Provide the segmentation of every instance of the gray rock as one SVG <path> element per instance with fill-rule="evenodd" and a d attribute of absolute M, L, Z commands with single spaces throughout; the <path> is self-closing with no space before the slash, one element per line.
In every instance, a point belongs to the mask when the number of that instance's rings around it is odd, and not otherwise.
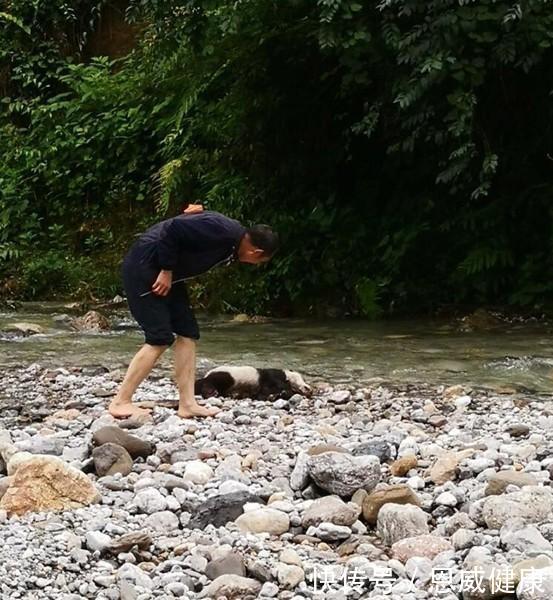
<path fill-rule="evenodd" d="M 295 465 L 290 477 L 290 487 L 294 490 L 302 490 L 306 488 L 309 482 L 309 472 L 308 468 L 309 456 L 306 452 L 300 452 L 297 456 Z"/>
<path fill-rule="evenodd" d="M 306 529 L 312 525 L 316 526 L 323 522 L 330 522 L 337 525 L 350 526 L 358 519 L 361 510 L 358 505 L 351 503 L 346 504 L 337 496 L 326 496 L 313 501 L 311 505 L 305 512 L 302 518 L 302 526 Z"/>
<path fill-rule="evenodd" d="M 144 521 L 145 526 L 158 532 L 168 534 L 177 534 L 179 531 L 179 519 L 175 513 L 165 510 L 163 511 L 151 513 Z"/>
<path fill-rule="evenodd" d="M 99 531 L 91 531 L 86 533 L 85 540 L 86 538 L 86 546 L 93 552 L 97 551 L 102 553 L 109 549 L 112 542 L 111 537 Z"/>
<path fill-rule="evenodd" d="M 485 491 L 486 496 L 503 494 L 509 485 L 513 485 L 521 488 L 525 486 L 537 486 L 537 479 L 532 474 L 521 471 L 505 470 L 494 474 L 489 477 L 487 487 Z"/>
<path fill-rule="evenodd" d="M 246 571 L 243 559 L 237 552 L 229 552 L 228 554 L 218 559 L 208 562 L 205 572 L 206 576 L 211 580 L 215 580 L 222 575 L 231 574 L 242 576 L 246 576 Z"/>
<path fill-rule="evenodd" d="M 550 600 L 553 596 L 553 567 L 549 567 L 544 569 L 538 569 L 525 574 L 518 586 L 516 590 L 517 599 L 522 600 Z"/>
<path fill-rule="evenodd" d="M 290 524 L 289 516 L 285 513 L 271 508 L 264 508 L 248 511 L 239 516 L 235 522 L 238 527 L 241 531 L 253 533 L 268 533 L 272 535 L 281 535 L 289 530 Z"/>
<path fill-rule="evenodd" d="M 525 523 L 540 523 L 551 519 L 553 510 L 553 497 L 549 489 L 535 486 L 528 486 L 517 492 L 505 495 L 487 497 L 482 505 L 482 518 L 489 529 L 499 529 L 505 524 L 514 519 L 520 519 Z"/>
<path fill-rule="evenodd" d="M 230 575 L 222 575 L 212 582 L 199 593 L 198 598 L 218 598 L 224 596 L 229 600 L 234 599 L 238 600 L 250 596 L 257 597 L 261 587 L 261 583 L 256 580 L 236 575 L 228 574 Z"/>
<path fill-rule="evenodd" d="M 183 505 L 183 509 L 189 512 L 193 515 L 188 525 L 189 529 L 205 529 L 209 523 L 217 527 L 225 526 L 229 521 L 235 521 L 243 512 L 243 506 L 247 503 L 259 503 L 263 504 L 263 500 L 258 496 L 249 492 L 237 492 L 229 494 L 221 494 L 210 498 L 199 505 Z"/>
<path fill-rule="evenodd" d="M 133 461 L 130 455 L 124 447 L 113 443 L 106 443 L 98 447 L 94 448 L 92 455 L 94 462 L 95 471 L 99 477 L 110 476 L 118 473 L 124 476 L 128 475 L 132 471 Z"/>
<path fill-rule="evenodd" d="M 388 503 L 383 506 L 378 513 L 377 522 L 377 533 L 384 543 L 390 546 L 400 540 L 429 533 L 427 521 L 427 514 L 419 507 L 412 505 L 401 505 Z"/>
<path fill-rule="evenodd" d="M 395 448 L 386 441 L 385 440 L 373 439 L 358 445 L 352 449 L 351 454 L 355 456 L 372 455 L 377 456 L 382 463 L 391 460 L 395 454 Z"/>
<path fill-rule="evenodd" d="M 100 446 L 106 443 L 112 443 L 117 444 L 126 449 L 133 459 L 140 457 L 146 458 L 153 453 L 155 449 L 150 442 L 142 440 L 137 437 L 130 434 L 126 431 L 116 426 L 104 426 L 93 433 L 93 441 L 96 446 Z"/>
<path fill-rule="evenodd" d="M 332 523 L 327 523 L 323 522 L 316 526 L 311 526 L 307 531 L 307 535 L 315 537 L 325 541 L 335 541 L 347 539 L 351 536 L 352 532 L 350 528 L 345 526 L 336 525 Z"/>
<path fill-rule="evenodd" d="M 65 445 L 65 440 L 61 438 L 47 437 L 39 435 L 36 435 L 28 439 L 16 442 L 15 447 L 20 451 L 30 452 L 32 454 L 40 454 L 61 456 Z"/>
<path fill-rule="evenodd" d="M 310 476 L 318 486 L 333 494 L 341 496 L 350 496 L 358 489 L 372 490 L 380 480 L 381 475 L 379 458 L 370 455 L 355 457 L 347 454 L 336 452 L 329 452 L 314 456 L 310 456 L 308 463 L 308 469 Z"/>
<path fill-rule="evenodd" d="M 500 539 L 503 546 L 508 550 L 515 550 L 522 553 L 526 553 L 529 551 L 536 553 L 544 551 L 553 551 L 551 543 L 544 538 L 536 527 L 532 525 L 525 525 L 523 521 L 519 520 L 513 520 L 502 527 L 500 533 Z"/>
<path fill-rule="evenodd" d="M 281 588 L 288 589 L 295 589 L 305 578 L 305 574 L 302 568 L 296 565 L 290 565 L 279 562 L 275 568 L 277 581 L 279 582 Z"/>
<path fill-rule="evenodd" d="M 144 570 L 130 563 L 126 563 L 118 569 L 117 576 L 120 583 L 124 581 L 132 585 L 141 587 L 147 590 L 151 590 L 153 587 L 153 583 L 151 579 Z"/>
<path fill-rule="evenodd" d="M 147 488 L 139 491 L 134 498 L 134 503 L 140 511 L 149 514 L 164 511 L 167 505 L 166 499 L 163 496 L 156 488 Z"/>

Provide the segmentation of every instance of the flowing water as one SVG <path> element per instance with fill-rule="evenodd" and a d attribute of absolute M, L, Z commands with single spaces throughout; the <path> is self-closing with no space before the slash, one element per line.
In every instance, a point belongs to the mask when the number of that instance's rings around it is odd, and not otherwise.
<path fill-rule="evenodd" d="M 370 322 L 351 320 L 326 320 L 322 321 L 287 319 L 258 324 L 234 322 L 229 318 L 205 318 L 199 317 L 202 334 L 197 355 L 218 364 L 243 364 L 280 367 L 299 370 L 310 380 L 362 384 L 378 377 L 397 382 L 423 382 L 433 384 L 464 384 L 497 388 L 524 388 L 553 394 L 553 339 L 550 326 L 538 323 L 507 325 L 493 331 L 478 333 L 462 333 L 452 321 L 421 320 Z M 126 365 L 141 342 L 143 337 L 126 311 L 111 312 L 114 331 L 99 334 L 74 332 L 61 314 L 69 312 L 63 305 L 53 303 L 27 303 L 18 312 L 0 312 L 0 332 L 9 329 L 10 324 L 23 321 L 39 324 L 44 328 L 44 334 L 21 337 L 0 336 L 0 368 L 37 362 L 50 367 L 103 365 L 112 368 Z M 170 368 L 170 353 L 166 353 L 160 368 Z"/>

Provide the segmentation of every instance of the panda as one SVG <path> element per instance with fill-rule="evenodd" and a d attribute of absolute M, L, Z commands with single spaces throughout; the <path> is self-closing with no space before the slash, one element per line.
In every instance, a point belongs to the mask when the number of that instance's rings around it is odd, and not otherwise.
<path fill-rule="evenodd" d="M 295 393 L 299 393 L 303 395 L 310 395 L 312 390 L 298 372 L 273 368 L 258 368 L 247 366 L 220 366 L 208 371 L 204 377 L 195 381 L 195 394 L 206 398 L 214 396 L 230 396 L 238 398 L 255 398 L 264 400 L 272 398 L 288 398 Z"/>

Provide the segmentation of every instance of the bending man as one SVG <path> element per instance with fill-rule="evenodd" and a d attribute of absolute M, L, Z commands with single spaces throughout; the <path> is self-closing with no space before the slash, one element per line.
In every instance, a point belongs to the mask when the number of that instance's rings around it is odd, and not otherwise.
<path fill-rule="evenodd" d="M 199 338 L 199 328 L 188 298 L 185 279 L 199 275 L 218 265 L 229 264 L 236 260 L 243 263 L 256 264 L 267 262 L 274 254 L 278 245 L 278 236 L 267 225 L 257 225 L 248 230 L 237 221 L 216 212 L 205 211 L 189 214 L 183 214 L 152 226 L 134 243 L 124 260 L 122 269 L 124 286 L 131 313 L 144 331 L 145 343 L 133 358 L 116 396 L 110 404 L 109 411 L 115 417 L 125 417 L 149 412 L 132 404 L 134 392 L 151 371 L 159 358 L 168 347 L 174 344 L 175 375 L 179 394 L 179 417 L 213 416 L 218 409 L 198 405 L 194 393 L 195 371 L 195 343 Z"/>

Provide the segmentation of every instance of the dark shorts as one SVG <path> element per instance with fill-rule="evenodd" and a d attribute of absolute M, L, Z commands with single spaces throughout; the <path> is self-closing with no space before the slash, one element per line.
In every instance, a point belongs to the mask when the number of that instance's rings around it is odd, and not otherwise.
<path fill-rule="evenodd" d="M 200 336 L 198 324 L 190 305 L 185 282 L 176 283 L 172 287 L 168 295 L 164 297 L 151 293 L 142 297 L 142 294 L 151 290 L 151 286 L 158 276 L 159 271 L 151 267 L 140 263 L 127 256 L 123 262 L 122 271 L 124 287 L 131 313 L 144 332 L 145 336 L 145 343 L 156 346 L 171 345 L 174 341 L 174 334 L 198 340 Z"/>

